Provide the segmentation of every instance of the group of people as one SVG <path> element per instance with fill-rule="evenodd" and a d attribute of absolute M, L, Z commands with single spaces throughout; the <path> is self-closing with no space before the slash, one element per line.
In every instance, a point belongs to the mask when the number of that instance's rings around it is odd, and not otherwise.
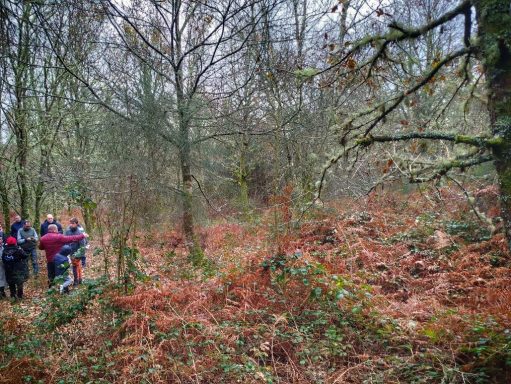
<path fill-rule="evenodd" d="M 31 258 L 34 277 L 39 275 L 39 266 L 37 248 L 45 251 L 49 287 L 53 286 L 55 281 L 59 282 L 60 293 L 68 293 L 70 284 L 77 285 L 83 282 L 83 270 L 86 265 L 86 249 L 88 236 L 80 225 L 78 219 L 72 217 L 67 228 L 64 232 L 62 226 L 52 215 L 48 214 L 46 220 L 41 224 L 39 236 L 29 220 L 23 220 L 19 215 L 15 216 L 14 221 L 11 226 L 9 234 L 5 233 L 0 224 L 0 298 L 6 297 L 5 287 L 8 286 L 12 298 L 23 299 L 23 284 L 29 279 L 29 272 L 28 259 Z M 73 280 L 69 275 L 69 267 L 72 266 Z"/>

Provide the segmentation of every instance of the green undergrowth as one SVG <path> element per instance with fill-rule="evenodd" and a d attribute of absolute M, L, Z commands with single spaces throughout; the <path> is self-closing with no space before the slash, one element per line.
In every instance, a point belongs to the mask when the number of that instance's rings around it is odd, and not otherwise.
<path fill-rule="evenodd" d="M 89 279 L 77 289 L 73 289 L 69 295 L 59 295 L 57 288 L 51 288 L 42 298 L 34 298 L 32 302 L 13 303 L 8 315 L 4 313 L 0 320 L 0 376 L 6 378 L 6 383 L 28 382 L 46 383 L 49 371 L 41 361 L 48 361 L 49 356 L 65 354 L 61 360 L 67 371 L 69 367 L 68 358 L 73 357 L 66 352 L 68 346 L 65 328 L 83 315 L 94 300 L 97 300 L 107 308 L 106 303 L 102 297 L 105 289 L 109 286 L 105 278 L 93 279 Z M 58 379 L 54 382 L 87 382 L 79 380 Z M 31 319 L 28 324 L 22 321 L 27 318 Z M 37 313 L 34 317 L 34 309 Z"/>
<path fill-rule="evenodd" d="M 64 295 L 60 295 L 56 287 L 49 289 L 49 295 L 43 300 L 45 301 L 41 312 L 35 322 L 35 326 L 46 331 L 51 332 L 60 326 L 70 322 L 86 310 L 88 303 L 97 296 L 102 294 L 107 282 L 105 278 L 93 280 L 88 280 L 82 285 L 80 289 L 73 289 L 70 294 Z"/>

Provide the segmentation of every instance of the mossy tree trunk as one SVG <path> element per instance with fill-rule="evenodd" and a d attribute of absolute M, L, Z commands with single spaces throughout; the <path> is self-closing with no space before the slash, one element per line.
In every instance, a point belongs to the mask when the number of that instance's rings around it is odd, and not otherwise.
<path fill-rule="evenodd" d="M 511 250 L 511 5 L 509 0 L 475 0 L 474 3 L 477 13 L 480 58 L 483 62 L 488 93 L 488 106 L 492 131 L 493 135 L 503 139 L 502 144 L 493 147 L 493 152 L 496 170 L 499 178 L 500 189 L 501 214 L 504 221 L 505 234 Z"/>
<path fill-rule="evenodd" d="M 185 121 L 180 123 L 186 127 L 181 127 L 181 137 L 180 135 L 181 143 L 181 147 L 179 153 L 182 178 L 183 218 L 183 231 L 186 239 L 187 247 L 191 254 L 195 252 L 198 245 L 194 229 L 193 206 L 193 179 L 191 169 L 191 148 L 189 140 L 188 129 Z"/>
<path fill-rule="evenodd" d="M 194 265 L 198 266 L 202 264 L 203 254 L 202 249 L 196 235 L 194 226 L 193 205 L 193 177 L 191 164 L 192 160 L 192 144 L 190 136 L 191 122 L 191 114 L 190 109 L 192 101 L 191 96 L 186 93 L 185 81 L 183 71 L 183 67 L 178 66 L 175 71 L 177 113 L 179 129 L 179 142 L 178 140 L 180 166 L 182 181 L 182 197 L 183 209 L 182 224 L 190 259 Z M 176 44 L 176 55 L 175 62 L 179 62 L 182 57 L 182 35 L 180 30 L 176 28 L 175 46 Z M 176 19 L 177 17 L 176 25 L 179 25 L 179 11 L 177 10 Z"/>
<path fill-rule="evenodd" d="M 16 157 L 15 167 L 16 179 L 18 190 L 20 214 L 22 218 L 27 219 L 29 215 L 29 179 L 28 174 L 29 138 L 29 117 L 27 105 L 27 94 L 29 87 L 28 83 L 29 79 L 29 69 L 32 62 L 30 47 L 31 31 L 30 18 L 32 6 L 29 2 L 23 4 L 22 12 L 17 20 L 16 33 L 16 37 L 13 41 L 14 46 L 12 50 L 8 55 L 9 64 L 13 74 L 12 79 L 12 93 L 14 100 L 12 108 L 7 114 L 7 120 L 14 135 L 16 148 L 15 159 Z"/>
<path fill-rule="evenodd" d="M 24 114 L 25 112 L 20 109 L 16 115 L 14 124 L 16 125 L 15 132 L 17 151 L 17 162 L 16 166 L 17 180 L 20 203 L 20 214 L 23 219 L 27 219 L 29 215 L 28 207 L 29 193 L 27 168 L 28 160 L 28 131 Z"/>
<path fill-rule="evenodd" d="M 250 216 L 249 212 L 250 210 L 249 191 L 248 180 L 249 172 L 247 162 L 247 157 L 248 153 L 249 143 L 248 135 L 243 135 L 240 151 L 239 162 L 239 166 L 237 172 L 236 171 L 239 187 L 239 196 L 240 206 L 242 210 L 245 220 L 249 222 Z"/>
<path fill-rule="evenodd" d="M 0 191 L 1 209 L 4 222 L 3 224 L 5 229 L 3 230 L 8 231 L 10 224 L 10 216 L 8 191 L 7 190 L 5 178 L 6 176 L 0 170 Z"/>
<path fill-rule="evenodd" d="M 193 177 L 191 164 L 192 160 L 192 145 L 190 137 L 190 116 L 189 109 L 191 101 L 186 96 L 182 88 L 183 80 L 180 70 L 176 75 L 177 90 L 176 95 L 178 108 L 179 128 L 179 155 L 182 185 L 182 205 L 183 210 L 182 223 L 187 247 L 189 251 L 189 257 L 193 264 L 197 266 L 201 265 L 203 261 L 203 253 L 195 232 L 193 210 L 194 201 L 193 196 Z"/>

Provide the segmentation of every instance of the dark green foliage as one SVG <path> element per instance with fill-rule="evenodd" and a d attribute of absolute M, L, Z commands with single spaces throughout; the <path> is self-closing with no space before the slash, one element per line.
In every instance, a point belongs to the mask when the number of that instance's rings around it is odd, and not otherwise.
<path fill-rule="evenodd" d="M 105 278 L 93 280 L 86 280 L 80 289 L 75 289 L 68 295 L 59 295 L 57 289 L 53 288 L 49 291 L 50 295 L 47 299 L 42 311 L 36 321 L 36 326 L 48 332 L 52 332 L 60 326 L 68 323 L 85 311 L 89 302 L 97 296 L 102 294 L 107 282 Z"/>
<path fill-rule="evenodd" d="M 447 233 L 451 235 L 458 236 L 469 242 L 475 242 L 487 240 L 491 239 L 491 233 L 489 229 L 480 223 L 472 220 L 473 221 L 449 221 L 445 223 L 445 228 Z"/>
<path fill-rule="evenodd" d="M 461 362 L 469 362 L 471 369 L 478 377 L 477 383 L 485 383 L 508 382 L 511 378 L 511 330 L 503 327 L 496 322 L 491 317 L 484 321 L 480 321 L 476 322 L 466 337 L 465 345 L 459 358 Z"/>

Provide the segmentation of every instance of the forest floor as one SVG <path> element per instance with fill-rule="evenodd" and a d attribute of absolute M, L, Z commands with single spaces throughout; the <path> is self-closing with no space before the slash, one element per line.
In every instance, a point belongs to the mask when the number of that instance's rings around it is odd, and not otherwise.
<path fill-rule="evenodd" d="M 445 189 L 436 193 L 382 194 L 355 201 L 347 199 L 309 212 L 298 225 L 289 206 L 264 211 L 248 224 L 233 223 L 223 219 L 201 231 L 206 263 L 192 268 L 178 232 L 140 234 L 135 245 L 127 251 L 129 280 L 119 285 L 101 278 L 105 257 L 114 265 L 114 257 L 94 242 L 86 274 L 87 282 L 66 297 L 47 291 L 44 278 L 29 280 L 23 302 L 0 301 L 0 383 L 332 383 L 510 383 L 511 379 L 511 262 L 502 234 L 490 237 L 486 227 L 475 217 L 462 195 Z M 495 197 L 491 188 L 481 195 L 480 205 L 489 216 L 496 213 Z"/>

